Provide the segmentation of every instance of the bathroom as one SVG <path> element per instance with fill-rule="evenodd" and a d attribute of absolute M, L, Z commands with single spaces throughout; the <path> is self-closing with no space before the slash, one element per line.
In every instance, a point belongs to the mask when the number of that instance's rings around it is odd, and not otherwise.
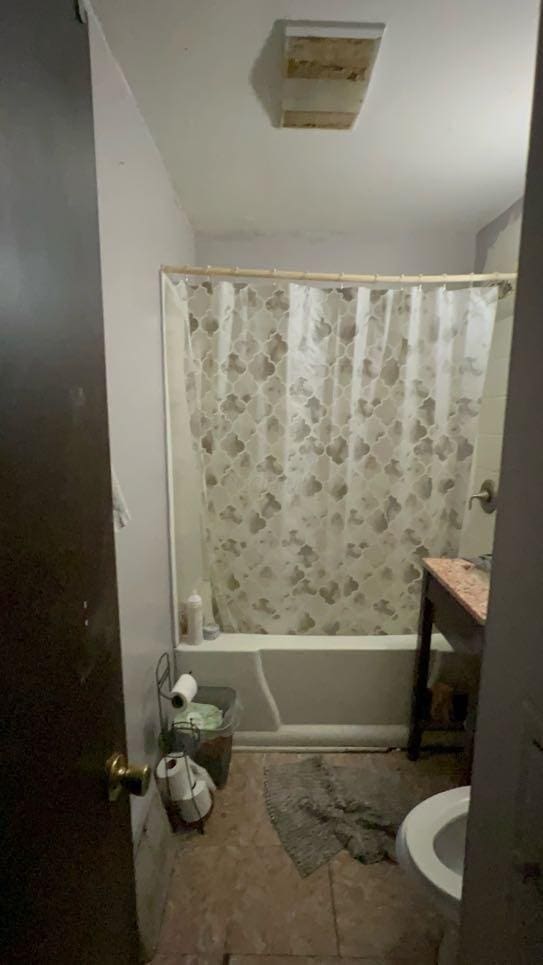
<path fill-rule="evenodd" d="M 522 504 L 533 506 L 535 480 L 512 483 L 522 440 L 513 425 L 509 375 L 520 310 L 533 318 L 536 303 L 516 280 L 536 271 L 526 236 L 537 237 L 537 204 L 528 207 L 529 153 L 540 2 L 495 0 L 347 0 L 332 7 L 321 0 L 172 1 L 86 0 L 77 4 L 77 27 L 88 35 L 107 393 L 107 487 L 113 470 L 112 586 L 117 588 L 121 735 L 110 739 L 107 766 L 109 804 L 116 802 L 136 910 L 130 920 L 140 959 L 158 965 L 399 965 L 518 965 L 542 960 L 498 952 L 482 922 L 519 906 L 518 945 L 537 915 L 518 882 L 501 888 L 506 859 L 494 863 L 495 892 L 484 862 L 494 835 L 536 893 L 540 874 L 529 831 L 539 816 L 536 755 L 543 745 L 541 700 L 522 698 L 520 672 L 539 678 L 526 647 L 507 684 L 500 627 L 522 645 L 521 597 L 534 589 L 512 547 Z M 127 965 L 137 959 L 109 936 L 80 962 Z M 102 642 L 101 612 L 85 589 L 82 624 Z M 189 778 L 186 812 L 175 796 L 174 766 Z M 504 765 L 510 783 L 501 805 L 491 779 Z M 108 811 L 92 847 L 118 836 Z M 527 335 L 517 353 L 517 388 L 530 354 Z M 525 524 L 526 559 L 538 560 L 538 543 Z M 218 738 L 207 760 L 198 742 L 215 727 Z M 191 739 L 181 747 L 168 744 L 176 726 Z M 536 404 L 520 403 L 527 432 Z M 123 933 L 112 896 L 111 932 Z M 54 943 L 38 961 L 56 963 Z M 85 406 L 70 382 L 73 410 Z M 67 944 L 62 964 L 78 960 Z M 510 605 L 511 582 L 520 598 Z"/>
<path fill-rule="evenodd" d="M 358 866 L 344 851 L 303 879 L 272 828 L 264 800 L 273 765 L 295 768 L 319 754 L 328 766 L 365 768 L 385 788 L 389 777 L 415 785 L 411 804 L 467 780 L 458 726 L 434 725 L 423 741 L 439 749 L 415 763 L 406 759 L 423 557 L 474 557 L 491 553 L 495 515 L 467 502 L 485 479 L 498 480 L 514 297 L 512 283 L 426 283 L 281 278 L 281 270 L 342 275 L 435 275 L 515 273 L 518 261 L 525 155 L 519 152 L 516 186 L 495 188 L 483 214 L 483 181 L 492 183 L 487 162 L 500 149 L 480 115 L 470 119 L 487 157 L 456 183 L 452 169 L 437 175 L 443 144 L 433 159 L 429 145 L 447 137 L 457 150 L 466 107 L 458 87 L 423 92 L 429 73 L 458 40 L 436 12 L 434 26 L 440 38 L 399 105 L 395 67 L 406 31 L 422 31 L 396 12 L 379 37 L 372 74 L 352 131 L 290 130 L 281 126 L 281 57 L 286 57 L 284 25 L 270 12 L 251 15 L 246 4 L 225 14 L 209 37 L 203 11 L 176 81 L 188 94 L 178 108 L 180 129 L 192 124 L 192 145 L 172 143 L 181 200 L 195 209 L 195 252 L 161 273 L 169 480 L 169 530 L 176 673 L 191 672 L 202 685 L 233 688 L 244 710 L 236 728 L 230 778 L 216 800 L 202 839 L 182 844 L 175 863 L 156 962 L 183 954 L 217 961 L 225 953 L 248 965 L 256 955 L 434 962 L 444 925 L 435 909 L 391 860 Z M 429 686 L 452 700 L 474 689 L 472 661 L 453 652 L 444 635 L 433 635 Z M 372 125 L 390 125 L 378 138 L 381 152 L 391 137 L 408 156 L 373 190 Z M 194 591 L 202 598 L 204 625 L 219 625 L 220 635 L 195 646 L 186 638 L 186 603 Z M 466 313 L 469 322 L 444 359 L 440 385 L 427 312 L 437 319 L 445 344 Z M 196 55 L 212 77 L 195 127 L 191 73 Z M 496 84 L 497 53 L 488 42 L 486 72 L 474 66 L 481 83 Z M 209 152 L 220 123 L 225 157 L 219 172 Z M 168 143 L 167 118 L 150 110 L 158 143 Z M 220 56 L 225 36 L 239 54 L 236 69 Z M 218 92 L 224 84 L 235 107 L 232 113 Z M 414 348 L 408 358 L 401 356 L 400 335 Z M 437 182 L 431 191 L 419 188 L 423 174 Z M 419 126 L 406 145 L 408 117 Z M 411 364 L 410 386 L 397 372 Z M 415 396 L 409 394 L 415 378 L 425 383 Z M 213 265 L 237 270 L 214 276 Z M 464 355 L 474 363 L 464 374 Z"/>
<path fill-rule="evenodd" d="M 459 139 L 460 92 L 450 87 L 443 107 L 436 89 L 428 89 L 424 121 L 391 185 L 372 199 L 371 130 L 386 119 L 394 76 L 385 77 L 386 56 L 392 65 L 394 21 L 374 29 L 373 68 L 351 133 L 318 129 L 330 121 L 312 120 L 313 130 L 289 130 L 285 119 L 291 85 L 326 85 L 326 63 L 304 73 L 295 44 L 316 42 L 303 56 L 314 56 L 327 35 L 325 25 L 272 22 L 258 70 L 245 46 L 233 78 L 225 64 L 223 81 L 245 117 L 236 181 L 219 173 L 202 206 L 193 264 L 168 264 L 161 274 L 176 675 L 187 671 L 206 686 L 233 688 L 243 709 L 236 725 L 232 774 L 211 815 L 203 841 L 180 848 L 156 962 L 178 952 L 252 962 L 252 956 L 343 958 L 386 961 L 452 962 L 457 942 L 446 913 L 419 895 L 393 858 L 356 867 L 344 850 L 300 881 L 305 859 L 288 849 L 289 832 L 272 815 L 295 807 L 296 796 L 271 800 L 274 782 L 304 781 L 316 754 L 325 768 L 359 768 L 353 794 L 401 795 L 405 811 L 433 794 L 470 783 L 466 732 L 477 701 L 479 658 L 457 654 L 435 621 L 427 685 L 430 727 L 420 740 L 436 750 L 409 762 L 411 707 L 423 560 L 428 557 L 477 558 L 491 554 L 495 517 L 475 495 L 487 481 L 498 490 L 522 210 L 522 190 L 502 193 L 490 217 L 474 204 L 473 188 L 482 193 L 481 172 L 463 176 L 456 219 L 450 207 L 453 171 L 414 203 L 409 186 L 414 170 L 432 168 L 427 135 Z M 263 70 L 273 86 L 273 52 L 289 63 L 289 80 L 269 91 L 251 140 L 247 80 L 259 98 Z M 219 119 L 236 124 L 212 89 L 198 129 L 202 144 Z M 432 60 L 426 60 L 409 98 L 419 103 Z M 226 849 L 211 894 L 207 877 L 221 843 Z M 437 41 L 432 57 L 441 58 L 455 33 L 452 25 Z M 270 150 L 276 176 L 258 165 L 263 150 Z M 206 910 L 182 926 L 177 914 L 201 906 Z M 204 188 L 207 168 L 199 156 L 196 186 Z M 325 188 L 327 176 L 334 183 L 344 164 L 345 186 Z M 392 131 L 401 126 L 399 105 L 388 119 Z M 284 902 L 299 908 L 283 926 Z M 237 136 L 226 130 L 223 147 L 232 150 Z M 206 633 L 194 629 L 193 600 Z M 354 184 L 350 164 L 356 156 L 362 166 Z M 218 58 L 218 36 L 203 57 Z"/>

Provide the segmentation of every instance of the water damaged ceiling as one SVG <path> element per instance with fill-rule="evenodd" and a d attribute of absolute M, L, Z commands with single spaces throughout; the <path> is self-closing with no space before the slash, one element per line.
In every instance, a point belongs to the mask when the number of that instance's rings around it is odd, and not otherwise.
<path fill-rule="evenodd" d="M 182 205 L 197 231 L 211 235 L 321 233 L 406 233 L 416 230 L 473 230 L 489 222 L 523 193 L 539 7 L 539 0 L 342 0 L 341 4 L 324 0 L 168 0 L 93 0 L 93 5 L 165 163 Z M 357 120 L 346 130 L 281 127 L 284 105 L 285 24 L 294 21 L 328 22 L 340 19 L 350 28 L 354 24 L 386 24 Z M 351 55 L 357 46 L 343 47 L 335 66 L 337 49 L 327 44 L 325 57 L 311 44 L 307 57 L 293 47 L 293 71 L 302 61 L 339 69 L 340 79 L 320 78 L 331 85 L 353 84 L 351 102 L 326 102 L 340 115 L 354 115 L 366 65 Z M 303 110 L 300 100 L 287 107 Z M 351 67 L 356 79 L 348 80 Z"/>
<path fill-rule="evenodd" d="M 350 129 L 356 121 L 367 89 L 385 25 L 358 25 L 300 22 L 287 22 L 284 27 L 284 42 L 281 126 L 293 128 L 336 130 Z"/>

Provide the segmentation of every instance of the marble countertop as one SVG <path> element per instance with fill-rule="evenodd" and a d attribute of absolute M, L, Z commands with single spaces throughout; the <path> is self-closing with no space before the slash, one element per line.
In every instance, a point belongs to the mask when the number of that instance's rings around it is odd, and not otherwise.
<path fill-rule="evenodd" d="M 471 615 L 476 621 L 482 625 L 486 623 L 490 580 L 490 576 L 467 561 L 460 558 L 425 558 L 422 565 L 435 577 L 444 588 L 448 590 Z"/>

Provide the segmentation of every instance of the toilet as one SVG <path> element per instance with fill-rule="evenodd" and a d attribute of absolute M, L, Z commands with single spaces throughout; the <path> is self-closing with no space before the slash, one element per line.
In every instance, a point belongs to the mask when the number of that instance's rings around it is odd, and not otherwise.
<path fill-rule="evenodd" d="M 408 875 L 424 889 L 429 898 L 448 923 L 439 949 L 438 965 L 456 965 L 466 836 L 467 821 L 470 799 L 470 786 L 465 786 L 440 793 L 427 799 L 415 807 L 405 818 L 397 834 L 396 847 L 398 862 Z"/>

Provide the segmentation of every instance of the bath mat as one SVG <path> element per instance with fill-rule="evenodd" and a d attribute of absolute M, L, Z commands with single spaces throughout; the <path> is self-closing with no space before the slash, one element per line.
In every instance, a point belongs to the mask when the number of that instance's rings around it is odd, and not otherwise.
<path fill-rule="evenodd" d="M 283 845 L 303 878 L 311 874 L 343 849 L 363 863 L 374 863 L 394 857 L 395 834 L 403 818 L 421 798 L 415 789 L 406 787 L 405 778 L 392 769 L 352 766 L 331 766 L 320 756 L 314 756 L 295 763 L 265 764 L 264 791 L 268 813 Z"/>

